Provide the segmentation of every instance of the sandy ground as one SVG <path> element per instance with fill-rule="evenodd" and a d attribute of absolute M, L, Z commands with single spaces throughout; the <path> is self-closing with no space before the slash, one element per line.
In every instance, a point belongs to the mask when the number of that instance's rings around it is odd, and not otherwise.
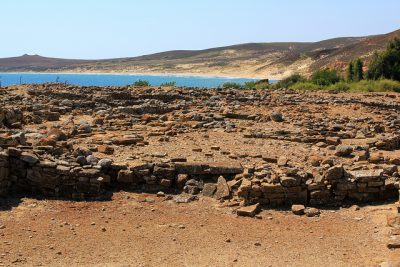
<path fill-rule="evenodd" d="M 261 213 L 261 219 L 237 217 L 228 203 L 222 204 L 212 199 L 204 198 L 188 204 L 177 204 L 171 200 L 151 195 L 124 192 L 114 193 L 112 201 L 102 202 L 75 202 L 54 200 L 16 199 L 1 200 L 0 223 L 0 266 L 378 266 L 382 263 L 390 263 L 382 266 L 400 266 L 400 251 L 392 251 L 386 248 L 387 235 L 386 216 L 394 207 L 393 203 L 362 207 L 359 211 L 353 208 L 333 210 L 324 210 L 319 218 L 299 217 L 288 211 L 266 210 Z"/>

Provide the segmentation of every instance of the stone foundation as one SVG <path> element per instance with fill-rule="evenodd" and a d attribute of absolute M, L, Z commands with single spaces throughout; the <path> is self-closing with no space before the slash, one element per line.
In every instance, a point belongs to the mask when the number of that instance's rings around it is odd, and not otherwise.
<path fill-rule="evenodd" d="M 11 193 L 38 195 L 48 197 L 59 197 L 78 200 L 91 199 L 100 199 L 110 195 L 113 190 L 122 188 L 149 192 L 167 191 L 177 193 L 184 192 L 194 195 L 201 194 L 219 199 L 236 198 L 246 205 L 258 203 L 274 207 L 295 204 L 304 204 L 313 206 L 339 204 L 344 201 L 363 202 L 398 198 L 398 183 L 382 169 L 347 171 L 341 165 L 328 167 L 323 174 L 308 173 L 297 168 L 281 167 L 281 173 L 262 178 L 254 170 L 243 168 L 239 161 L 206 163 L 196 162 L 175 162 L 163 163 L 159 162 L 138 164 L 132 166 L 116 164 L 107 159 L 100 160 L 96 165 L 88 165 L 82 166 L 77 163 L 59 162 L 53 162 L 41 159 L 34 153 L 32 147 L 24 147 L 18 148 L 11 147 L 0 153 L 0 196 L 6 196 Z"/>

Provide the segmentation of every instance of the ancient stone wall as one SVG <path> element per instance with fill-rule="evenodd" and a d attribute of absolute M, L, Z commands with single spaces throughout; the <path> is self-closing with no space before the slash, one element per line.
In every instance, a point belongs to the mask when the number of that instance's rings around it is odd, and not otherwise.
<path fill-rule="evenodd" d="M 235 198 L 246 205 L 257 203 L 274 207 L 278 206 L 296 204 L 305 204 L 313 206 L 342 203 L 344 201 L 362 202 L 388 199 L 398 197 L 398 184 L 382 169 L 347 171 L 340 165 L 327 166 L 325 173 L 321 174 L 311 174 L 291 167 L 282 167 L 282 173 L 273 177 L 269 180 L 257 178 L 255 171 L 251 169 L 245 169 L 238 161 L 214 163 L 184 162 L 152 163 L 144 163 L 131 166 L 116 164 L 109 159 L 102 159 L 94 164 L 82 166 L 78 163 L 58 162 L 52 162 L 41 159 L 33 152 L 31 147 L 24 147 L 20 148 L 10 147 L 0 153 L 0 195 L 5 196 L 9 193 L 21 193 L 78 200 L 103 198 L 108 196 L 112 191 L 121 188 L 150 192 L 169 191 L 177 193 L 183 192 L 192 196 L 200 194 L 219 199 Z"/>
<path fill-rule="evenodd" d="M 200 90 L 189 88 L 160 89 L 123 87 L 119 88 L 62 86 L 58 84 L 44 84 L 25 90 L 4 90 L 0 110 L 0 195 L 18 193 L 77 199 L 104 198 L 120 188 L 148 192 L 170 192 L 194 197 L 198 194 L 219 199 L 232 199 L 245 206 L 257 203 L 273 206 L 296 204 L 318 205 L 337 204 L 346 201 L 370 201 L 398 197 L 400 156 L 396 152 L 400 147 L 400 121 L 396 112 L 400 104 L 390 95 L 359 96 L 334 94 L 305 94 L 292 91 L 224 90 L 220 89 Z M 158 146 L 165 147 L 165 151 L 158 153 Z M 116 163 L 102 156 L 125 162 Z M 182 142 L 186 137 L 197 142 Z M 143 151 L 139 147 L 150 146 Z M 183 147 L 179 154 L 174 151 Z"/>
<path fill-rule="evenodd" d="M 0 196 L 5 196 L 7 195 L 10 184 L 9 175 L 9 159 L 7 154 L 5 153 L 0 153 Z"/>

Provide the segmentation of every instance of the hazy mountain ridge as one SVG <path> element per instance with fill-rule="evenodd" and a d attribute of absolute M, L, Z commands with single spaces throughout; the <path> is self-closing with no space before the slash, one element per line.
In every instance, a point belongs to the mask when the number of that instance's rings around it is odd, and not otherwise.
<path fill-rule="evenodd" d="M 36 55 L 24 55 L 20 57 L 4 58 L 0 59 L 0 72 L 94 72 L 117 73 L 161 73 L 250 77 L 258 77 L 281 78 L 295 72 L 307 75 L 316 69 L 323 67 L 332 67 L 343 71 L 350 60 L 360 57 L 368 61 L 374 51 L 384 49 L 388 41 L 395 37 L 400 37 L 400 30 L 386 34 L 362 37 L 346 37 L 330 39 L 318 42 L 287 42 L 265 43 L 251 43 L 200 50 L 182 50 L 170 51 L 135 57 L 98 60 L 82 60 L 51 58 L 43 57 Z"/>

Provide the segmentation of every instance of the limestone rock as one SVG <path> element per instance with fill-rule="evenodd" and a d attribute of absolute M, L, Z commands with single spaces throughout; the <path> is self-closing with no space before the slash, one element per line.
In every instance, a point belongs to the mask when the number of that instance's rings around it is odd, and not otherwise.
<path fill-rule="evenodd" d="M 240 162 L 234 161 L 228 161 L 224 162 L 215 162 L 211 163 L 199 162 L 182 162 L 176 163 L 175 167 L 178 173 L 182 174 L 197 175 L 209 174 L 212 175 L 236 174 L 243 173 L 243 168 Z"/>
<path fill-rule="evenodd" d="M 127 170 L 120 170 L 118 173 L 117 180 L 118 182 L 123 183 L 131 183 L 133 182 L 133 178 L 134 174 L 133 171 Z"/>
<path fill-rule="evenodd" d="M 350 146 L 345 145 L 341 145 L 337 147 L 335 154 L 336 156 L 345 157 L 349 156 L 353 152 L 353 148 Z"/>
<path fill-rule="evenodd" d="M 113 160 L 109 159 L 102 159 L 100 160 L 99 160 L 97 164 L 103 169 L 107 169 L 110 168 L 113 162 Z"/>
<path fill-rule="evenodd" d="M 281 112 L 274 111 L 276 112 L 272 112 L 270 116 L 271 120 L 275 121 L 276 122 L 282 122 L 283 120 L 283 116 Z"/>
<path fill-rule="evenodd" d="M 217 188 L 216 184 L 212 183 L 205 183 L 203 187 L 203 188 L 202 192 L 203 196 L 209 197 L 213 197 L 215 192 L 217 189 Z"/>
<path fill-rule="evenodd" d="M 326 171 L 325 176 L 325 180 L 330 181 L 338 180 L 343 178 L 344 172 L 344 170 L 342 166 L 333 166 Z"/>
<path fill-rule="evenodd" d="M 305 215 L 308 217 L 315 217 L 320 215 L 320 210 L 319 210 L 315 208 L 309 207 L 310 208 L 306 208 L 304 211 Z"/>
<path fill-rule="evenodd" d="M 97 148 L 98 152 L 105 154 L 106 154 L 110 155 L 114 153 L 114 148 L 112 146 L 106 145 L 99 145 Z"/>
<path fill-rule="evenodd" d="M 280 184 L 281 182 L 282 186 L 287 187 L 294 187 L 300 185 L 300 180 L 298 178 L 292 177 L 283 176 L 281 177 L 280 178 Z"/>
<path fill-rule="evenodd" d="M 253 217 L 256 215 L 259 208 L 259 203 L 253 205 L 242 207 L 240 208 L 236 211 L 238 216 L 242 216 Z"/>
<path fill-rule="evenodd" d="M 400 214 L 388 214 L 387 217 L 387 225 L 391 227 L 400 229 Z"/>
<path fill-rule="evenodd" d="M 31 153 L 26 152 L 22 152 L 21 157 L 20 155 L 20 159 L 29 164 L 33 165 L 39 161 L 39 158 L 35 155 Z"/>
<path fill-rule="evenodd" d="M 221 175 L 218 179 L 217 184 L 216 193 L 215 191 L 214 197 L 217 199 L 225 199 L 229 197 L 230 195 L 230 189 L 224 177 L 222 176 Z"/>
<path fill-rule="evenodd" d="M 303 215 L 305 210 L 305 209 L 304 205 L 292 205 L 291 209 L 294 214 L 297 215 Z"/>

